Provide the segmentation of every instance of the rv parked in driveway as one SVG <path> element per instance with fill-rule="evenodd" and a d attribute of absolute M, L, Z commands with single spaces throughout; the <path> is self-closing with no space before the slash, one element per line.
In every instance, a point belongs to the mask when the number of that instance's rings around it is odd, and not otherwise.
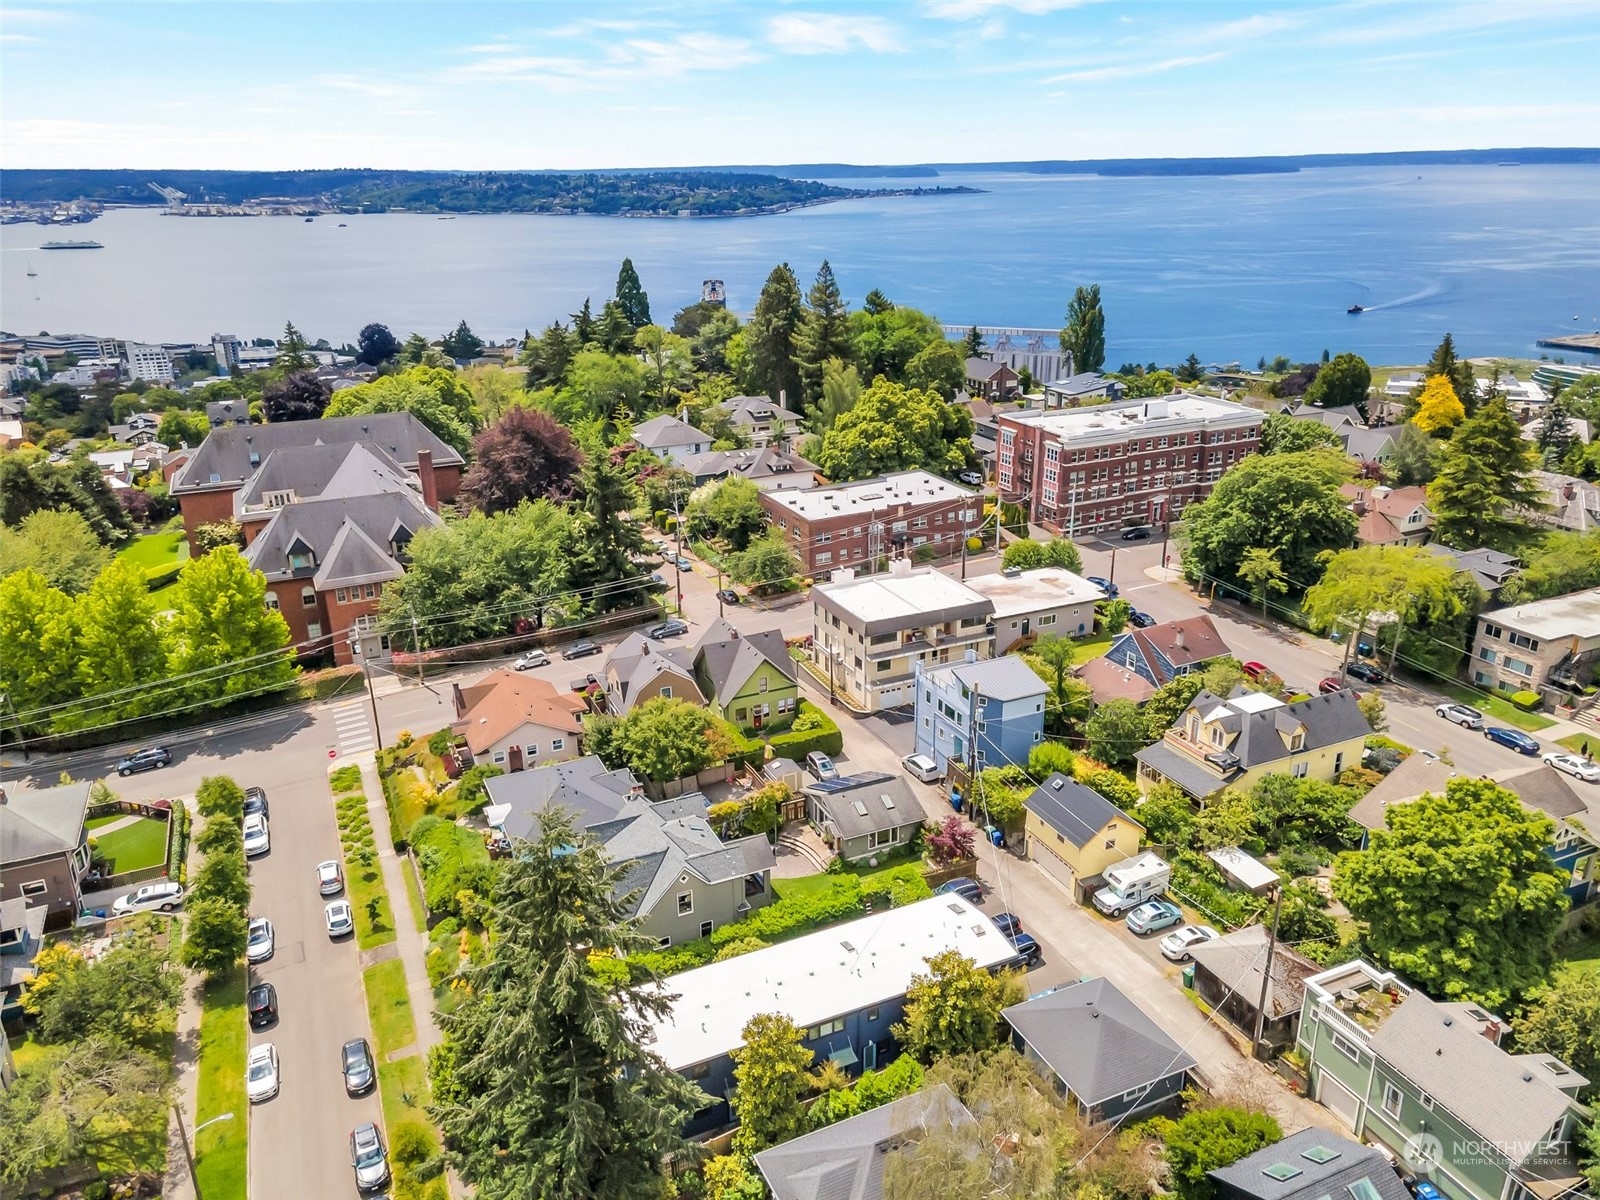
<path fill-rule="evenodd" d="M 1120 915 L 1149 900 L 1156 899 L 1165 892 L 1171 880 L 1171 867 L 1155 853 L 1145 853 L 1106 869 L 1103 874 L 1106 885 L 1094 894 L 1093 905 L 1108 917 Z"/>

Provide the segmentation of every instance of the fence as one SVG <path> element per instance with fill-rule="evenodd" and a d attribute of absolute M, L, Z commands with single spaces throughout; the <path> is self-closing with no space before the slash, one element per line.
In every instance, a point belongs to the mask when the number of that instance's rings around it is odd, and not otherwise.
<path fill-rule="evenodd" d="M 86 819 L 115 814 L 134 816 L 162 821 L 167 825 L 166 839 L 162 862 L 148 867 L 110 875 L 87 877 L 93 880 L 93 890 L 100 891 L 118 890 L 167 876 L 171 853 L 171 840 L 173 833 L 171 802 L 160 801 L 153 804 L 121 799 L 89 805 L 86 810 Z"/>

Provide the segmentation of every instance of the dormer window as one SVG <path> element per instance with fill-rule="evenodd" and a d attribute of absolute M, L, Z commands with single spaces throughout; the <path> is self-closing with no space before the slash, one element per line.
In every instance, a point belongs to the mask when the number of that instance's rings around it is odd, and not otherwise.
<path fill-rule="evenodd" d="M 289 546 L 286 555 L 289 567 L 292 572 L 314 569 L 316 565 L 316 560 L 314 551 L 302 538 L 296 537 Z"/>
<path fill-rule="evenodd" d="M 1304 747 L 1305 739 L 1305 735 L 1303 730 L 1298 729 L 1290 735 L 1289 742 L 1289 750 L 1292 752 L 1300 752 Z"/>
<path fill-rule="evenodd" d="M 1221 747 L 1225 745 L 1225 733 L 1223 729 L 1220 725 L 1212 725 L 1210 728 L 1210 740 L 1214 746 Z"/>
<path fill-rule="evenodd" d="M 1199 723 L 1197 714 L 1191 713 L 1188 718 L 1187 727 L 1187 736 L 1189 740 L 1198 742 L 1199 738 Z"/>

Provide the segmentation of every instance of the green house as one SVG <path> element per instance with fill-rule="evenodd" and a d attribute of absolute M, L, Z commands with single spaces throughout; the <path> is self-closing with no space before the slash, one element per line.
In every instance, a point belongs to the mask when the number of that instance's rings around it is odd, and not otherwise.
<path fill-rule="evenodd" d="M 1572 1142 L 1587 1111 L 1576 1096 L 1589 1081 L 1550 1054 L 1511 1054 L 1498 1045 L 1506 1023 L 1470 1003 L 1438 1003 L 1362 960 L 1326 970 L 1307 979 L 1296 1048 L 1308 1063 L 1310 1096 L 1328 1108 L 1358 1137 L 1385 1147 L 1405 1169 L 1434 1184 L 1448 1200 L 1558 1200 L 1584 1191 Z"/>
<path fill-rule="evenodd" d="M 796 669 L 781 633 L 773 630 L 744 635 L 723 619 L 714 620 L 695 648 L 694 663 L 696 682 L 710 705 L 742 730 L 771 730 L 786 727 L 795 717 L 799 696 Z"/>

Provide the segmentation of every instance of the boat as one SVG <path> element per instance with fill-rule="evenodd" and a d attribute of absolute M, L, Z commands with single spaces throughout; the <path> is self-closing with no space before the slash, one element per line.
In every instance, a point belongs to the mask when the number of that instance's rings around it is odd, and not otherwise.
<path fill-rule="evenodd" d="M 347 228 L 347 223 L 338 223 L 338 228 Z"/>
<path fill-rule="evenodd" d="M 305 223 L 311 223 L 315 220 L 311 215 L 304 218 Z"/>
<path fill-rule="evenodd" d="M 1365 311 L 1364 306 L 1358 304 L 1350 306 L 1347 310 L 1347 314 L 1358 314 Z"/>
<path fill-rule="evenodd" d="M 43 243 L 39 248 L 43 250 L 64 250 L 87 249 L 98 249 L 103 248 L 103 244 L 97 241 L 87 240 L 76 240 L 72 241 L 51 241 Z"/>
<path fill-rule="evenodd" d="M 28 278 L 36 278 L 38 273 L 32 268 L 31 259 L 27 261 L 26 273 Z"/>

